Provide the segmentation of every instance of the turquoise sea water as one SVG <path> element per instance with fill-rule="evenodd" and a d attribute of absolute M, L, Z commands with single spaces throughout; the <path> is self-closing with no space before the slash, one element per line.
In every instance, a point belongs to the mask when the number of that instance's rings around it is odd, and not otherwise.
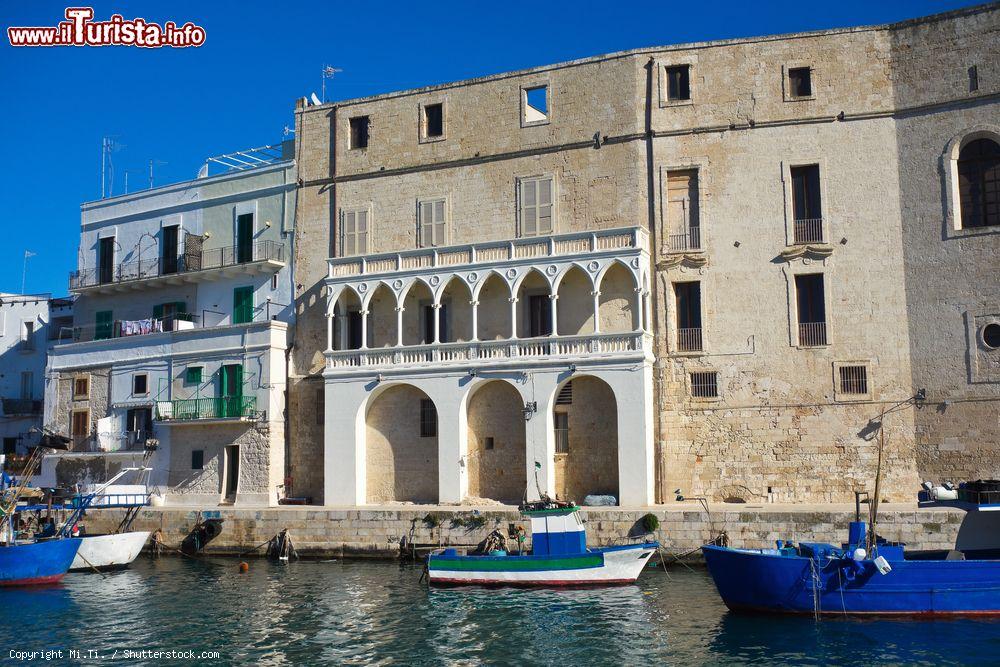
<path fill-rule="evenodd" d="M 965 619 L 938 621 L 855 620 L 739 616 L 725 610 L 704 570 L 647 570 L 636 585 L 601 589 L 572 590 L 430 589 L 418 582 L 420 571 L 416 566 L 360 562 L 299 562 L 284 566 L 250 560 L 251 571 L 241 575 L 234 560 L 139 559 L 131 569 L 102 576 L 92 573 L 68 575 L 61 585 L 45 589 L 0 589 L 0 663 L 18 657 L 10 651 L 63 650 L 63 663 L 183 664 L 186 660 L 131 657 L 125 651 L 177 651 L 184 657 L 217 651 L 220 658 L 197 660 L 202 664 L 403 664 L 407 665 L 540 664 L 578 665 L 885 664 L 1000 664 L 1000 621 Z M 79 660 L 69 660 L 69 649 L 81 651 Z"/>

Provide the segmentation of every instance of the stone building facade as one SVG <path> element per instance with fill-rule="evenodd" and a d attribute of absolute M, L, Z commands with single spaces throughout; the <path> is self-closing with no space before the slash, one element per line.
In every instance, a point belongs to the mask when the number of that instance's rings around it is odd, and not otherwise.
<path fill-rule="evenodd" d="M 295 109 L 299 187 L 295 231 L 295 335 L 289 384 L 292 494 L 328 504 L 513 500 L 515 486 L 573 498 L 610 492 L 626 505 L 671 501 L 675 492 L 736 501 L 843 502 L 871 486 L 877 453 L 871 422 L 884 423 L 886 498 L 911 499 L 921 479 L 965 479 L 1000 475 L 1000 376 L 991 325 L 1000 320 L 996 199 L 981 190 L 997 169 L 988 151 L 999 142 L 1000 10 L 995 3 L 897 24 L 644 49 L 437 86 Z M 435 404 L 434 436 L 413 435 L 423 427 L 421 399 Z M 977 221 L 961 220 L 962 199 L 972 196 L 985 211 Z M 571 379 L 575 415 L 560 416 L 560 396 Z M 975 147 L 980 191 L 969 195 L 968 170 Z M 605 289 L 602 279 L 617 262 L 621 273 Z M 498 400 L 476 398 L 492 384 Z M 612 345 L 607 332 L 634 337 Z M 605 242 L 623 233 L 635 242 Z M 496 414 L 469 412 L 482 403 Z"/>

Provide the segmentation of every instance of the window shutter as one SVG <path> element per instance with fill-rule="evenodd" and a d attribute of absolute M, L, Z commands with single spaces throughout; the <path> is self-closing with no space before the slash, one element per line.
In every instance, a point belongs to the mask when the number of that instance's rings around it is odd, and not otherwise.
<path fill-rule="evenodd" d="M 552 233 L 552 178 L 540 179 L 538 185 L 538 234 Z"/>
<path fill-rule="evenodd" d="M 158 304 L 153 306 L 153 319 L 162 319 L 163 316 L 164 304 Z"/>
<path fill-rule="evenodd" d="M 433 232 L 435 245 L 445 245 L 444 235 L 445 229 L 445 203 L 443 200 L 434 203 L 434 228 Z"/>
<path fill-rule="evenodd" d="M 522 214 L 523 234 L 527 236 L 533 236 L 537 234 L 537 223 L 536 218 L 537 214 L 536 183 L 532 180 L 527 180 L 522 182 Z"/>
<path fill-rule="evenodd" d="M 368 211 L 357 211 L 356 236 L 356 248 L 358 254 L 367 254 L 368 250 Z"/>
<path fill-rule="evenodd" d="M 420 247 L 429 247 L 433 245 L 433 204 L 430 202 L 422 202 L 420 205 L 420 218 L 419 222 L 420 232 Z"/>
<path fill-rule="evenodd" d="M 341 232 L 343 249 L 343 255 L 347 256 L 356 254 L 356 214 L 353 212 L 344 212 L 342 215 L 342 228 Z"/>

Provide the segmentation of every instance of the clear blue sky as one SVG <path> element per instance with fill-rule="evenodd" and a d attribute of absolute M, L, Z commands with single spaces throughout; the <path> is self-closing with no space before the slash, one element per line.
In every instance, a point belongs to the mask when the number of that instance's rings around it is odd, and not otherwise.
<path fill-rule="evenodd" d="M 207 156 L 281 141 L 283 126 L 292 124 L 294 99 L 314 91 L 319 95 L 321 65 L 328 63 L 345 70 L 335 78 L 330 99 L 341 99 L 450 81 L 645 46 L 889 22 L 976 4 L 959 0 L 840 0 L 836 2 L 578 2 L 500 3 L 458 2 L 296 2 L 256 1 L 94 2 L 97 20 L 106 20 L 113 12 L 158 23 L 191 21 L 207 29 L 205 46 L 186 49 L 141 49 L 132 47 L 12 49 L 6 38 L 7 26 L 56 25 L 68 4 L 39 0 L 0 0 L 3 35 L 0 39 L 0 114 L 7 150 L 0 166 L 2 243 L 0 247 L 0 291 L 20 291 L 24 250 L 38 253 L 28 261 L 27 291 L 66 294 L 68 272 L 76 267 L 80 203 L 100 197 L 100 137 L 113 134 L 126 147 L 113 155 L 117 174 L 114 192 L 123 192 L 123 172 L 128 169 L 130 190 L 148 185 L 148 160 L 157 159 L 156 182 L 162 184 L 194 177 Z"/>

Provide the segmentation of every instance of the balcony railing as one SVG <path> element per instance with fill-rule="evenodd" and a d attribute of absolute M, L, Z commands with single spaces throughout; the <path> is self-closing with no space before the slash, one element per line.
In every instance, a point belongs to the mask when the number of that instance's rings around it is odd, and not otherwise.
<path fill-rule="evenodd" d="M 685 231 L 668 235 L 668 249 L 675 252 L 680 251 L 697 250 L 701 250 L 700 235 L 700 227 L 690 227 Z"/>
<path fill-rule="evenodd" d="M 333 258 L 329 260 L 329 278 L 386 273 L 424 269 L 432 267 L 495 262 L 499 263 L 513 260 L 563 256 L 631 248 L 648 249 L 648 235 L 644 229 L 636 227 L 557 235 L 544 237 L 521 238 L 505 241 L 412 250 L 395 253 Z"/>
<path fill-rule="evenodd" d="M 702 337 L 702 328 L 679 328 L 677 331 L 677 342 L 678 350 L 682 352 L 694 352 L 703 350 Z"/>
<path fill-rule="evenodd" d="M 823 231 L 823 218 L 811 218 L 809 219 L 798 219 L 794 220 L 794 244 L 798 245 L 824 242 Z"/>
<path fill-rule="evenodd" d="M 151 431 L 144 430 L 142 431 L 130 431 L 112 437 L 108 440 L 103 441 L 93 434 L 83 435 L 70 435 L 70 451 L 91 453 L 144 451 L 147 441 L 154 436 Z"/>
<path fill-rule="evenodd" d="M 56 345 L 131 337 L 168 332 L 173 332 L 197 329 L 209 329 L 221 326 L 230 326 L 231 318 L 225 313 L 207 310 L 202 310 L 200 315 L 182 313 L 162 318 L 150 318 L 142 320 L 116 320 L 105 325 L 83 325 L 71 327 L 63 327 L 54 338 Z M 281 310 L 282 304 L 269 302 L 255 308 L 251 321 L 239 323 L 245 325 L 269 320 Z"/>
<path fill-rule="evenodd" d="M 136 260 L 119 264 L 108 271 L 101 271 L 100 267 L 85 268 L 70 273 L 70 290 L 79 289 L 107 284 L 114 284 L 193 272 L 264 261 L 284 262 L 284 244 L 271 240 L 265 240 L 249 244 L 204 250 L 196 253 L 187 253 L 173 257 L 159 257 Z"/>
<path fill-rule="evenodd" d="M 814 322 L 810 323 L 799 323 L 799 346 L 810 347 L 823 346 L 827 345 L 827 331 L 825 322 Z"/>
<path fill-rule="evenodd" d="M 179 422 L 203 420 L 228 419 L 246 419 L 256 417 L 256 396 L 236 396 L 234 397 L 224 397 L 185 399 L 169 401 L 160 401 L 156 403 L 156 419 L 160 421 Z"/>
<path fill-rule="evenodd" d="M 332 369 L 371 366 L 392 366 L 452 363 L 463 364 L 479 361 L 499 361 L 511 359 L 530 358 L 590 356 L 598 354 L 640 352 L 644 350 L 644 332 L 630 332 L 618 334 L 597 334 L 586 336 L 562 336 L 452 343 L 367 349 L 341 350 L 327 352 L 327 366 Z"/>
<path fill-rule="evenodd" d="M 2 408 L 4 416 L 31 415 L 39 415 L 42 411 L 42 401 L 33 399 L 2 398 Z"/>

